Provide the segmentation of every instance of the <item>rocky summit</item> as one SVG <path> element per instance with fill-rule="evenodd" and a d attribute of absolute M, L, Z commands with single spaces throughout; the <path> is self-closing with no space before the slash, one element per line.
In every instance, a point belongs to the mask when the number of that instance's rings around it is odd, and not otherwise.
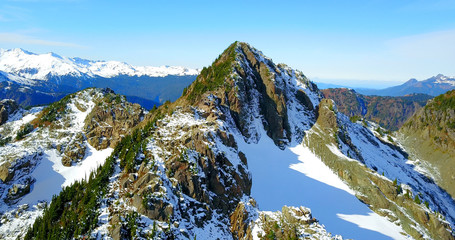
<path fill-rule="evenodd" d="M 340 111 L 333 100 L 323 98 L 322 92 L 301 72 L 283 64 L 276 64 L 260 51 L 246 43 L 234 42 L 210 66 L 202 69 L 195 81 L 184 90 L 180 98 L 147 112 L 108 90 L 88 89 L 69 96 L 45 108 L 33 108 L 20 120 L 2 125 L 0 135 L 12 137 L 1 149 L 9 152 L 2 160 L 7 179 L 2 180 L 2 198 L 5 202 L 0 229 L 3 238 L 46 239 L 350 239 L 454 239 L 455 201 L 445 189 L 415 161 L 398 136 L 388 132 L 373 122 L 352 121 Z M 49 178 L 42 173 L 51 170 L 56 180 L 54 191 L 37 191 Z"/>

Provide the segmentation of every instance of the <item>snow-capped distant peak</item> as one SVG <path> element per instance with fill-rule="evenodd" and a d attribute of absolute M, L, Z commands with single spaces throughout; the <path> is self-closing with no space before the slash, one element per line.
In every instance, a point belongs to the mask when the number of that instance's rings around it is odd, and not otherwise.
<path fill-rule="evenodd" d="M 159 67 L 145 66 L 133 66 L 127 63 L 116 61 L 95 61 L 74 57 L 75 58 L 64 57 L 52 52 L 43 54 L 35 54 L 19 48 L 6 50 L 0 49 L 0 70 L 18 77 L 33 80 L 48 80 L 49 76 L 64 76 L 69 75 L 79 77 L 103 77 L 108 78 L 121 75 L 136 76 L 163 77 L 169 75 L 185 76 L 186 75 L 197 75 L 200 70 L 181 67 L 163 66 Z"/>
<path fill-rule="evenodd" d="M 453 77 L 449 77 L 442 74 L 438 74 L 437 76 L 433 77 L 434 78 L 434 82 L 436 83 L 443 84 L 448 84 L 454 86 L 455 86 L 455 78 Z"/>

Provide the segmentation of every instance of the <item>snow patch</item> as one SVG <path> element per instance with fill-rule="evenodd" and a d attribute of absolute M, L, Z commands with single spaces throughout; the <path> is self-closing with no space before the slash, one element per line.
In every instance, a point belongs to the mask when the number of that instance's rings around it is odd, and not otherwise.
<path fill-rule="evenodd" d="M 369 213 L 368 215 L 360 215 L 352 214 L 354 215 L 340 214 L 336 215 L 345 220 L 353 223 L 357 225 L 362 228 L 371 230 L 376 231 L 380 231 L 381 233 L 391 237 L 392 239 L 399 240 L 407 240 L 411 239 L 405 236 L 400 232 L 402 231 L 400 227 L 392 223 L 383 217 L 373 213 Z"/>

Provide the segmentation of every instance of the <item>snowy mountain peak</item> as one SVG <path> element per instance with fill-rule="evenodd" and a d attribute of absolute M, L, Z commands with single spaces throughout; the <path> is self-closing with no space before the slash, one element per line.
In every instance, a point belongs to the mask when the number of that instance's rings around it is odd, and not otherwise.
<path fill-rule="evenodd" d="M 425 81 L 426 82 L 432 82 L 438 84 L 445 84 L 453 86 L 455 86 L 455 78 L 453 77 L 449 77 L 442 74 L 439 74 Z"/>
<path fill-rule="evenodd" d="M 15 48 L 11 49 L 0 49 L 0 53 L 2 54 L 7 53 L 19 55 L 36 55 L 33 53 L 28 51 L 21 48 Z"/>
<path fill-rule="evenodd" d="M 218 100 L 218 104 L 224 104 L 230 107 L 232 113 L 235 113 L 234 119 L 242 133 L 249 142 L 257 142 L 260 138 L 260 128 L 265 127 L 268 136 L 272 138 L 277 146 L 283 147 L 292 141 L 301 139 L 304 130 L 308 129 L 309 125 L 315 121 L 314 109 L 318 106 L 322 96 L 315 84 L 310 81 L 299 71 L 290 68 L 284 64 L 277 65 L 259 51 L 245 43 L 235 42 L 226 49 L 210 67 L 203 69 L 197 79 L 184 93 L 183 99 L 196 106 L 207 101 L 207 97 Z M 261 122 L 254 122 L 250 119 L 264 118 Z M 300 119 L 308 119 L 308 122 L 302 123 Z"/>
<path fill-rule="evenodd" d="M 48 80 L 49 76 L 65 76 L 67 75 L 79 77 L 103 77 L 108 78 L 122 75 L 133 76 L 138 76 L 163 77 L 169 75 L 183 76 L 190 75 L 197 75 L 199 71 L 196 69 L 190 69 L 182 67 L 175 67 L 163 66 L 159 67 L 145 66 L 133 66 L 123 62 L 113 61 L 94 61 L 78 58 L 70 58 L 62 56 L 52 52 L 44 54 L 35 54 L 19 48 L 6 50 L 0 50 L 0 70 L 16 76 L 33 80 Z"/>

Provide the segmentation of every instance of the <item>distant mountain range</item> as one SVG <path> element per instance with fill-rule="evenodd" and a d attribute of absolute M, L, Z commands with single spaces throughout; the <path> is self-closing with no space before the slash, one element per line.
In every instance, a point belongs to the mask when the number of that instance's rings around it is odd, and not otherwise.
<path fill-rule="evenodd" d="M 68 94 L 90 87 L 108 87 L 124 95 L 129 96 L 130 101 L 136 101 L 149 106 L 162 103 L 167 100 L 175 100 L 181 95 L 183 88 L 193 82 L 199 72 L 197 69 L 191 69 L 180 67 L 163 66 L 159 67 L 143 66 L 133 66 L 124 62 L 112 61 L 95 61 L 78 58 L 63 57 L 53 53 L 37 54 L 21 49 L 2 50 L 0 52 L 0 83 L 2 87 L 0 98 L 12 98 L 22 105 L 48 104 L 55 101 Z"/>
<path fill-rule="evenodd" d="M 410 94 L 419 93 L 427 94 L 432 96 L 436 96 L 444 93 L 450 90 L 455 89 L 455 77 L 450 77 L 440 74 L 436 75 L 438 76 L 434 76 L 425 80 L 419 81 L 415 79 L 411 79 L 404 83 L 400 85 L 383 89 L 372 89 L 356 88 L 355 90 L 359 93 L 366 95 L 389 96 L 402 96 Z"/>

